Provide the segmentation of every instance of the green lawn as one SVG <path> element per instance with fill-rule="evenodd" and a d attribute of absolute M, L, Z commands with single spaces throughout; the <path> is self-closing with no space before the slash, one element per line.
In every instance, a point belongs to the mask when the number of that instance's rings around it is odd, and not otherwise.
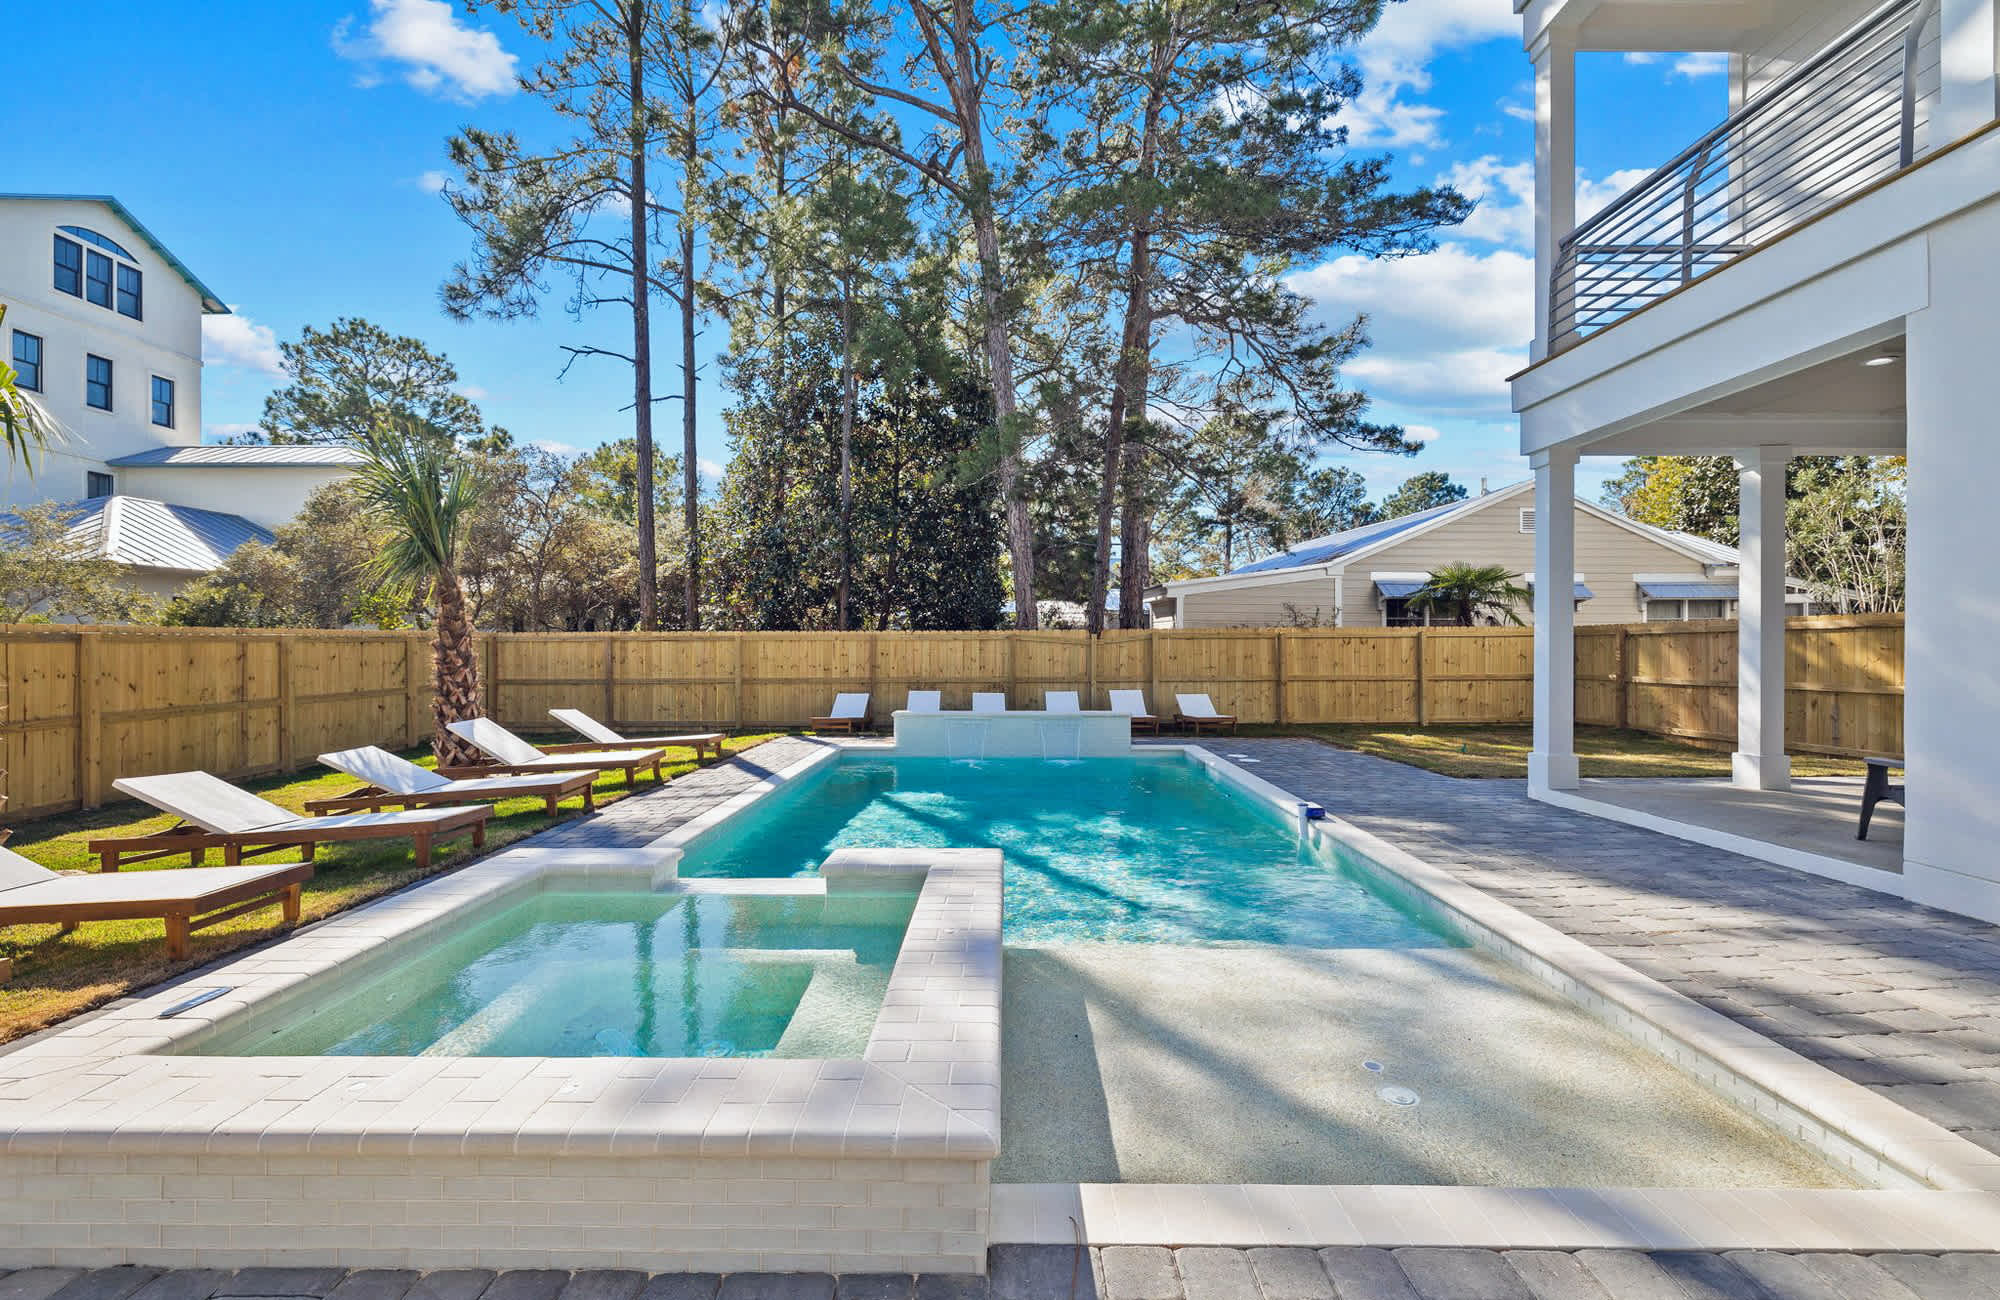
<path fill-rule="evenodd" d="M 192 959 L 175 964 L 165 957 L 161 921 L 89 922 L 65 937 L 55 925 L 0 927 L 0 958 L 13 958 L 14 978 L 0 987 L 0 1043 L 20 1036 L 273 935 L 280 912 L 275 904 L 194 934 Z M 344 910 L 427 875 L 454 870 L 475 859 L 468 836 L 435 844 L 430 873 L 415 869 L 408 840 L 323 844 L 315 856 L 315 875 L 303 889 L 303 921 L 312 921 Z M 130 802 L 19 824 L 7 846 L 52 870 L 96 870 L 86 841 L 112 834 L 143 834 L 167 829 L 175 819 Z M 581 814 L 578 802 L 566 803 L 557 818 L 548 817 L 539 798 L 501 801 L 488 825 L 486 853 Z M 277 804 L 302 812 L 306 800 L 341 793 L 355 785 L 351 776 L 317 771 L 244 783 L 246 787 Z M 608 774 L 595 783 L 600 808 L 628 794 L 622 774 Z M 692 750 L 672 749 L 665 770 L 670 780 L 696 768 Z M 770 738 L 768 733 L 733 737 L 725 742 L 725 753 L 738 753 Z M 126 870 L 187 869 L 185 857 L 135 865 Z M 432 766 L 428 748 L 405 752 L 405 757 Z M 635 786 L 641 793 L 654 785 L 648 775 Z M 295 860 L 288 853 L 255 861 Z"/>
<path fill-rule="evenodd" d="M 1452 776 L 1468 778 L 1525 778 L 1533 734 L 1528 726 L 1487 725 L 1414 727 L 1347 724 L 1339 725 L 1242 726 L 1243 736 L 1301 736 Z M 1645 733 L 1605 728 L 1578 727 L 1575 741 L 1583 777 L 1729 777 L 1731 754 Z M 1862 775 L 1864 767 L 1861 761 L 1795 754 L 1792 771 L 1799 776 Z"/>

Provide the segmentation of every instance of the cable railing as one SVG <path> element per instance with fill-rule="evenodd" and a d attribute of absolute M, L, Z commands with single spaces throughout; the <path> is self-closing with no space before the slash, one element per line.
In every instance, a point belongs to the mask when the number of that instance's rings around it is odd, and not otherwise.
<path fill-rule="evenodd" d="M 1552 351 L 1609 327 L 1650 303 L 1739 257 L 1915 160 L 1923 34 L 1938 0 L 1890 0 L 1818 54 L 1770 86 L 1664 166 L 1586 221 L 1562 242 L 1552 274 L 1549 329 Z"/>

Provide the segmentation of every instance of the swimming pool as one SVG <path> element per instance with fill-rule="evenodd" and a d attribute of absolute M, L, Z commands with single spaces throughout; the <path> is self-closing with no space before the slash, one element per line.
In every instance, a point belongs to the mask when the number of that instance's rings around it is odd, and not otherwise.
<path fill-rule="evenodd" d="M 861 1055 L 877 1016 L 916 900 L 915 893 L 787 898 L 587 891 L 542 893 L 473 919 L 371 978 L 335 981 L 315 998 L 208 1039 L 196 1051 L 211 1056 L 401 1056 L 840 1057 Z"/>
<path fill-rule="evenodd" d="M 849 754 L 728 820 L 691 844 L 679 867 L 683 878 L 813 876 L 827 854 L 839 848 L 993 847 L 1005 855 L 1005 938 L 1011 944 L 1090 942 L 1161 943 L 1247 942 L 1317 948 L 1446 947 L 1459 943 L 1438 922 L 1377 889 L 1369 880 L 1301 842 L 1296 830 L 1275 811 L 1228 788 L 1197 763 L 1178 753 L 1058 762 L 1033 759 L 959 760 Z"/>

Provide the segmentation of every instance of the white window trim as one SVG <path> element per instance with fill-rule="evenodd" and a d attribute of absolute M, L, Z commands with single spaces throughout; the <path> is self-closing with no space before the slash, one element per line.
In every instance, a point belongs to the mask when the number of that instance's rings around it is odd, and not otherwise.
<path fill-rule="evenodd" d="M 147 391 L 147 410 L 149 427 L 173 430 L 178 427 L 179 403 L 178 382 L 172 377 L 154 373 L 150 375 Z M 161 424 L 153 418 L 154 399 L 152 381 L 167 382 L 171 396 L 171 413 L 173 418 L 169 423 Z"/>

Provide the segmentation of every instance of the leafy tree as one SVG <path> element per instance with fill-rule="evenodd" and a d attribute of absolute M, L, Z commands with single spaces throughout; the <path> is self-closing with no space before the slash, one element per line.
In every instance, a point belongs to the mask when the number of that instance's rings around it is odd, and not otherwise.
<path fill-rule="evenodd" d="M 669 122 L 658 101 L 662 74 L 672 54 L 673 28 L 667 6 L 652 0 L 507 0 L 503 5 L 550 47 L 551 54 L 522 84 L 575 129 L 570 139 L 543 151 L 530 150 L 514 133 L 468 127 L 450 141 L 448 152 L 461 177 L 444 191 L 447 202 L 474 235 L 474 255 L 456 267 L 440 291 L 447 314 L 515 319 L 536 315 L 550 275 L 560 275 L 574 285 L 566 306 L 573 312 L 609 305 L 629 312 L 630 351 L 591 345 L 564 346 L 570 365 L 585 357 L 609 357 L 631 366 L 639 487 L 637 498 L 638 600 L 642 627 L 658 627 L 654 462 L 651 308 L 655 295 L 671 295 L 680 282 L 654 258 L 659 222 L 670 213 L 648 184 L 649 163 L 669 142 Z"/>
<path fill-rule="evenodd" d="M 1642 456 L 1625 460 L 1620 474 L 1606 483 L 1601 497 L 1604 504 L 1642 523 L 1703 537 L 1732 547 L 1739 543 L 1738 508 L 1740 481 L 1738 468 L 1731 457 Z"/>
<path fill-rule="evenodd" d="M 1171 509 L 1185 518 L 1195 533 L 1218 546 L 1217 571 L 1225 572 L 1277 549 L 1273 534 L 1281 513 L 1280 500 L 1299 463 L 1276 441 L 1269 416 L 1256 411 L 1238 410 L 1210 419 L 1175 454 L 1182 481 Z"/>
<path fill-rule="evenodd" d="M 416 338 L 394 335 L 364 319 L 342 317 L 327 330 L 305 327 L 296 341 L 279 344 L 288 384 L 265 397 L 261 435 L 273 443 L 360 443 L 383 421 L 408 421 L 459 442 L 485 437 L 487 430 L 478 407 L 458 390 L 459 374 L 448 359 Z"/>
<path fill-rule="evenodd" d="M 24 466 L 32 473 L 34 455 L 60 436 L 55 420 L 34 394 L 18 386 L 18 374 L 5 357 L 0 357 L 0 440 L 10 461 Z M 4 326 L 6 307 L 0 303 L 0 326 Z"/>
<path fill-rule="evenodd" d="M 155 611 L 155 601 L 131 588 L 129 576 L 121 566 L 104 555 L 94 529 L 78 529 L 79 511 L 48 503 L 18 508 L 0 523 L 0 623 L 46 622 L 58 618 L 82 622 L 149 622 Z"/>
<path fill-rule="evenodd" d="M 1305 540 L 1350 530 L 1378 520 L 1377 510 L 1367 499 L 1366 479 L 1359 473 L 1343 466 L 1300 467 L 1277 491 L 1277 516 L 1273 536 L 1279 547 L 1289 547 Z"/>
<path fill-rule="evenodd" d="M 1460 562 L 1443 565 L 1431 572 L 1423 586 L 1408 598 L 1408 607 L 1415 612 L 1430 611 L 1434 620 L 1461 627 L 1474 627 L 1481 620 L 1518 626 L 1522 622 L 1514 607 L 1532 599 L 1532 592 L 1519 582 L 1520 576 L 1501 565 L 1481 566 Z"/>
<path fill-rule="evenodd" d="M 384 616 L 400 623 L 401 611 L 393 598 L 384 600 L 368 581 L 368 570 L 386 539 L 377 522 L 365 511 L 359 492 L 350 481 L 324 485 L 309 496 L 296 519 L 276 529 L 271 545 L 253 542 L 240 546 L 217 571 L 184 587 L 167 606 L 161 620 L 169 625 L 340 628 L 357 621 L 378 623 Z"/>
<path fill-rule="evenodd" d="M 1396 518 L 1468 499 L 1467 489 L 1451 480 L 1448 475 L 1440 471 L 1424 471 L 1412 476 L 1382 501 L 1377 513 L 1383 520 Z"/>
<path fill-rule="evenodd" d="M 1855 457 L 1811 458 L 1793 468 L 1787 512 L 1787 556 L 1789 573 L 1803 581 L 1814 601 L 1845 613 L 1901 611 L 1904 607 L 1908 526 L 1905 459 Z"/>
<path fill-rule="evenodd" d="M 368 571 L 372 578 L 393 588 L 428 593 L 433 606 L 434 720 L 433 749 L 440 765 L 478 761 L 478 751 L 446 728 L 448 723 L 479 716 L 479 681 L 473 629 L 458 571 L 461 538 L 486 493 L 485 483 L 471 459 L 457 454 L 433 431 L 404 425 L 382 425 L 361 446 L 367 459 L 353 480 L 360 500 L 386 538 Z"/>

